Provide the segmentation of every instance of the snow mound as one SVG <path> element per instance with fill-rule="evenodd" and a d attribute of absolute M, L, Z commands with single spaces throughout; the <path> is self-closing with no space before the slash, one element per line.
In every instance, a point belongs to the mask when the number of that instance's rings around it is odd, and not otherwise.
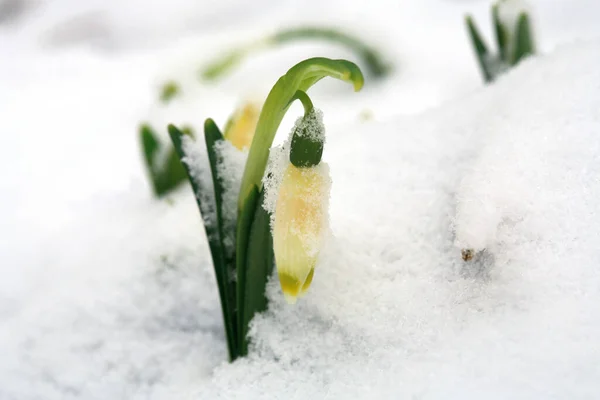
<path fill-rule="evenodd" d="M 190 189 L 186 187 L 185 191 L 171 196 L 170 202 L 149 203 L 146 198 L 130 201 L 136 196 L 130 192 L 118 197 L 116 204 L 99 206 L 89 215 L 80 215 L 80 226 L 61 232 L 60 246 L 35 248 L 40 255 L 29 260 L 33 264 L 44 265 L 45 269 L 37 272 L 35 290 L 30 291 L 27 301 L 19 302 L 0 297 L 4 310 L 0 309 L 0 346 L 2 354 L 0 365 L 0 399 L 128 399 L 167 398 L 170 388 L 187 386 L 192 380 L 206 379 L 214 367 L 227 358 L 215 280 L 199 215 Z"/>
<path fill-rule="evenodd" d="M 0 289 L 0 399 L 269 399 L 344 398 L 363 399 L 432 398 L 595 398 L 600 388 L 599 228 L 595 221 L 599 211 L 600 97 L 600 42 L 583 44 L 526 60 L 491 86 L 421 116 L 383 118 L 434 104 L 480 84 L 464 30 L 451 28 L 464 10 L 434 1 L 388 12 L 354 3 L 347 19 L 359 12 L 367 21 L 388 18 L 387 25 L 408 31 L 392 31 L 389 48 L 406 51 L 400 74 L 347 99 L 334 90 L 315 87 L 315 96 L 332 121 L 351 121 L 351 111 L 372 107 L 383 120 L 337 126 L 329 122 L 324 156 L 331 170 L 330 222 L 334 237 L 325 244 L 310 292 L 297 307 L 287 307 L 275 279 L 269 286 L 270 308 L 252 323 L 250 357 L 226 364 L 226 349 L 216 286 L 204 230 L 188 184 L 164 201 L 149 200 L 134 131 L 155 92 L 147 88 L 152 73 L 147 66 L 159 63 L 161 54 L 136 54 L 105 59 L 82 49 L 63 55 L 26 57 L 36 40 L 9 42 L 1 68 L 4 131 L 2 190 L 2 275 Z M 152 126 L 163 132 L 167 122 L 200 126 L 205 116 L 225 120 L 248 77 L 240 73 L 222 87 L 205 88 L 198 103 L 152 117 Z M 545 14 L 560 14 L 547 25 L 570 38 L 579 31 L 555 23 L 575 9 L 577 24 L 597 25 L 588 7 L 545 8 Z M 273 84 L 273 58 L 266 57 L 253 82 L 260 86 Z M 412 41 L 425 11 L 435 10 L 431 34 Z M 282 74 L 305 53 L 293 47 L 277 64 Z M 146 33 L 163 35 L 154 25 L 143 22 L 134 42 L 145 42 Z M 187 155 L 206 162 L 201 140 Z M 460 260 L 463 248 L 478 250 L 470 264 Z M 431 57 L 438 49 L 448 62 L 431 67 Z"/>
<path fill-rule="evenodd" d="M 458 102 L 416 118 L 338 128 L 328 137 L 327 158 L 332 170 L 331 223 L 335 237 L 324 250 L 310 292 L 298 307 L 286 307 L 275 282 L 269 287 L 270 309 L 253 322 L 251 357 L 218 368 L 209 386 L 201 386 L 189 398 L 231 399 L 310 398 L 394 399 L 399 398 L 592 398 L 599 388 L 600 332 L 600 271 L 600 225 L 594 222 L 600 210 L 600 69 L 600 43 L 575 45 L 548 56 L 530 59 L 489 87 Z M 461 260 L 460 249 L 463 245 L 482 250 L 469 264 Z"/>

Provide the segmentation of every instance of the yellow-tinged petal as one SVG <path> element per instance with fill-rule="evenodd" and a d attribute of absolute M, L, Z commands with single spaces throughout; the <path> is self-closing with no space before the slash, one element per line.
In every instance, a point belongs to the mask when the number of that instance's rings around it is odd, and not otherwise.
<path fill-rule="evenodd" d="M 252 142 L 258 121 L 261 109 L 259 105 L 255 103 L 247 103 L 242 108 L 237 110 L 227 123 L 224 133 L 224 138 L 232 143 L 237 148 L 241 150 L 245 148 L 249 148 Z"/>
<path fill-rule="evenodd" d="M 327 207 L 329 192 L 329 179 L 326 166 L 322 165 L 309 168 L 298 168 L 289 163 L 285 171 L 279 188 L 276 206 L 273 233 L 275 259 L 281 287 L 288 303 L 295 303 L 297 297 L 305 293 L 311 284 L 318 255 L 321 249 L 326 228 L 327 218 Z"/>

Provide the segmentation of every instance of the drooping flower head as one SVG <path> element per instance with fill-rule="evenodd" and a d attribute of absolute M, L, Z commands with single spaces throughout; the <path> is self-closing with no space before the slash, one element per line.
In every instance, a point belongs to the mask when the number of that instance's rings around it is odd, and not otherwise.
<path fill-rule="evenodd" d="M 328 206 L 330 182 L 328 166 L 320 162 L 325 138 L 321 112 L 312 108 L 312 103 L 310 109 L 297 122 L 291 135 L 289 159 L 285 164 L 284 171 L 278 187 L 273 224 L 273 241 L 275 258 L 280 284 L 286 300 L 293 305 L 298 297 L 305 293 L 311 284 L 315 268 L 328 228 Z"/>

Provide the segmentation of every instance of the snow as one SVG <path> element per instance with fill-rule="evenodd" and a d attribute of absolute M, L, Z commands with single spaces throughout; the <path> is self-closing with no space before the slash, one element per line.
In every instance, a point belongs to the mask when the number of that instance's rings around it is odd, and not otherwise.
<path fill-rule="evenodd" d="M 213 179 L 210 168 L 207 150 L 204 141 L 200 139 L 194 139 L 185 134 L 182 138 L 182 149 L 185 155 L 182 161 L 189 169 L 190 175 L 198 187 L 198 192 L 194 194 L 200 200 L 201 214 L 205 226 L 211 227 L 214 221 L 217 221 L 215 205 L 215 197 Z"/>
<path fill-rule="evenodd" d="M 218 176 L 223 188 L 222 210 L 223 224 L 224 224 L 223 231 L 225 235 L 223 242 L 226 249 L 231 255 L 234 251 L 236 226 L 238 207 L 238 197 L 246 160 L 248 155 L 248 149 L 239 150 L 230 142 L 225 140 L 215 144 L 215 151 L 218 157 L 217 172 Z"/>
<path fill-rule="evenodd" d="M 596 16 L 600 10 L 596 1 L 534 2 L 540 55 L 526 60 L 484 88 L 462 23 L 463 13 L 472 12 L 484 34 L 491 39 L 489 3 L 428 0 L 417 2 L 304 2 L 300 13 L 296 2 L 227 2 L 215 9 L 179 0 L 164 7 L 159 3 L 62 1 L 33 2 L 14 23 L 0 25 L 0 118 L 1 123 L 0 226 L 0 399 L 117 399 L 428 398 L 596 398 L 600 380 L 598 239 L 600 126 L 600 33 Z M 164 201 L 151 199 L 135 133 L 141 120 L 159 128 L 169 122 L 193 125 L 197 135 L 205 117 L 213 117 L 221 127 L 237 103 L 251 93 L 267 93 L 274 81 L 299 59 L 315 55 L 353 57 L 336 46 L 301 44 L 257 56 L 219 84 L 198 84 L 194 78 L 198 64 L 214 55 L 220 45 L 262 36 L 275 19 L 281 25 L 305 21 L 328 22 L 362 31 L 397 63 L 397 73 L 384 82 L 367 82 L 364 91 L 355 95 L 346 84 L 323 81 L 309 93 L 327 116 L 327 143 L 323 156 L 331 172 L 330 226 L 333 234 L 322 250 L 310 292 L 294 307 L 287 306 L 275 278 L 268 284 L 269 309 L 252 322 L 250 356 L 228 365 L 218 296 L 205 234 L 190 188 L 186 184 Z M 59 47 L 51 38 L 64 21 L 83 14 L 102 25 L 106 36 L 68 34 Z M 184 94 L 165 107 L 156 105 L 159 83 L 175 76 L 182 84 Z M 302 108 L 295 103 L 279 132 L 289 130 Z M 461 249 L 477 250 L 472 262 L 462 262 Z M 373 119 L 360 121 L 358 115 L 372 109 Z"/>
<path fill-rule="evenodd" d="M 299 117 L 295 122 L 293 130 L 297 132 L 300 137 L 304 136 L 308 138 L 312 141 L 325 143 L 326 139 L 326 129 L 323 123 L 323 114 L 321 110 L 317 109 L 313 109 L 305 116 Z"/>

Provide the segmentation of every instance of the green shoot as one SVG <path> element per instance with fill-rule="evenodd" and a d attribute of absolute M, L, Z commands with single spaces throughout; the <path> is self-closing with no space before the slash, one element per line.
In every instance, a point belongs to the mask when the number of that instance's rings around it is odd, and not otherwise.
<path fill-rule="evenodd" d="M 500 0 L 492 6 L 492 18 L 498 54 L 493 54 L 489 53 L 486 45 L 475 25 L 471 16 L 466 16 L 466 22 L 467 30 L 473 46 L 483 76 L 486 83 L 493 81 L 497 76 L 507 69 L 514 66 L 527 56 L 535 54 L 535 46 L 533 32 L 528 14 L 524 11 L 520 12 L 514 25 L 514 32 L 508 28 L 512 26 L 511 21 L 503 21 L 500 15 L 500 7 L 503 7 L 503 0 Z"/>
<path fill-rule="evenodd" d="M 248 55 L 261 50 L 290 42 L 306 40 L 321 40 L 342 45 L 352 50 L 363 61 L 366 68 L 370 75 L 375 78 L 381 78 L 389 74 L 392 68 L 390 64 L 384 61 L 381 55 L 374 49 L 356 37 L 336 29 L 319 27 L 300 27 L 280 31 L 272 35 L 252 43 L 244 45 L 229 52 L 210 63 L 201 70 L 201 75 L 204 80 L 215 80 L 227 74 L 241 63 Z"/>
<path fill-rule="evenodd" d="M 152 128 L 146 124 L 142 124 L 139 129 L 139 135 L 145 163 L 147 170 L 154 192 L 157 197 L 161 197 L 169 193 L 186 179 L 186 174 L 178 156 L 172 147 L 165 148 Z"/>

